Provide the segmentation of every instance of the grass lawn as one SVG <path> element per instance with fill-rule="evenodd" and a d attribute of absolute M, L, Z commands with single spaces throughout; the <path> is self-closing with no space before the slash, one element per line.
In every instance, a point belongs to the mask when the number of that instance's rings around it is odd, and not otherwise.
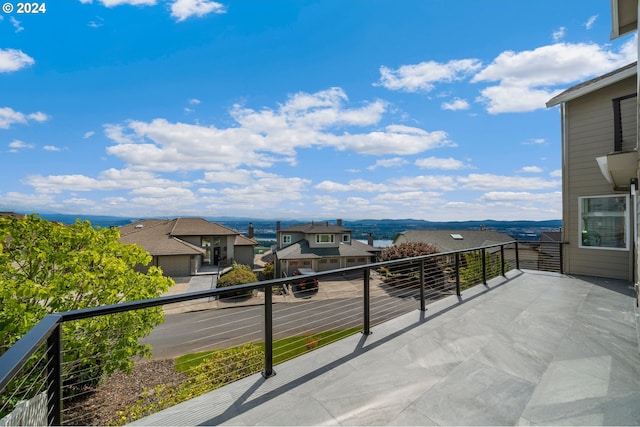
<path fill-rule="evenodd" d="M 359 332 L 362 328 L 352 328 L 344 330 L 330 331 L 287 338 L 274 341 L 273 346 L 274 357 L 273 364 L 275 365 L 279 364 L 315 349 L 326 345 Z M 202 363 L 216 352 L 223 352 L 230 349 L 221 349 L 184 355 L 177 358 L 175 365 L 177 371 L 187 373 Z M 250 344 L 263 351 L 264 349 L 264 343 L 256 343 Z"/>

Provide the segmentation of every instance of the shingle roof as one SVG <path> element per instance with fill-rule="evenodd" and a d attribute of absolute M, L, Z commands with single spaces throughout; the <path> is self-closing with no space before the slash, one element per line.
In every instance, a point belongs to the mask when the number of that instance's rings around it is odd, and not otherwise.
<path fill-rule="evenodd" d="M 285 259 L 316 259 L 330 257 L 369 257 L 380 250 L 363 243 L 351 240 L 351 243 L 340 243 L 338 247 L 320 248 L 310 248 L 307 240 L 302 240 L 277 251 L 277 258 L 282 260 Z"/>
<path fill-rule="evenodd" d="M 394 240 L 394 244 L 399 244 L 405 242 L 427 242 L 433 244 L 441 252 L 456 251 L 512 241 L 515 239 L 506 234 L 491 230 L 410 230 L 399 233 Z M 462 239 L 455 239 L 452 235 L 461 235 Z"/>
<path fill-rule="evenodd" d="M 308 234 L 325 233 L 338 233 L 349 232 L 350 230 L 340 225 L 333 224 L 326 222 L 312 222 L 304 224 L 299 224 L 284 228 L 279 231 L 284 232 L 300 232 Z"/>
<path fill-rule="evenodd" d="M 567 89 L 549 100 L 546 104 L 547 107 L 551 107 L 567 101 L 574 99 L 592 92 L 603 87 L 605 87 L 636 74 L 637 61 L 623 67 L 574 86 Z"/>
<path fill-rule="evenodd" d="M 124 226 L 119 228 L 121 235 L 120 242 L 127 244 L 135 244 L 141 246 L 152 255 L 156 256 L 169 255 L 195 255 L 205 253 L 204 249 L 183 240 L 170 234 L 175 220 L 144 220 Z"/>
<path fill-rule="evenodd" d="M 174 220 L 174 225 L 170 233 L 176 236 L 186 236 L 209 235 L 236 235 L 240 233 L 229 228 L 216 223 L 211 222 L 203 218 L 178 218 Z"/>
<path fill-rule="evenodd" d="M 251 238 L 241 235 L 239 235 L 235 237 L 234 246 L 254 246 L 258 244 L 257 240 L 255 238 Z"/>

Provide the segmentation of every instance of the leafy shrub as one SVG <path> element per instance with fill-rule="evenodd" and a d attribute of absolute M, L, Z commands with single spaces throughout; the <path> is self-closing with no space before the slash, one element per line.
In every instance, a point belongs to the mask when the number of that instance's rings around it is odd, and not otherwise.
<path fill-rule="evenodd" d="M 231 271 L 225 274 L 218 279 L 216 287 L 221 288 L 245 284 L 250 283 L 254 283 L 258 281 L 257 276 L 253 272 L 249 266 L 234 263 Z M 221 294 L 222 297 L 248 295 L 252 295 L 252 290 L 240 290 Z"/>

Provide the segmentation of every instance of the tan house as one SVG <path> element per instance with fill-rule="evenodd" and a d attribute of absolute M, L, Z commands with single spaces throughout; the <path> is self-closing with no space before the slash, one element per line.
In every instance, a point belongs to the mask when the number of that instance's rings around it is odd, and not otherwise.
<path fill-rule="evenodd" d="M 254 238 L 241 235 L 238 231 L 229 228 L 202 218 L 179 218 L 170 220 L 150 219 L 136 222 L 119 228 L 121 235 L 120 242 L 128 244 L 136 244 L 141 246 L 154 257 L 149 265 L 160 266 L 166 275 L 176 277 L 194 275 L 204 268 L 212 266 L 228 266 L 234 262 L 253 266 L 254 254 L 254 246 L 258 244 Z"/>
<path fill-rule="evenodd" d="M 549 101 L 547 107 L 560 105 L 562 125 L 562 154 L 563 232 L 562 241 L 566 243 L 564 255 L 564 271 L 570 274 L 576 274 L 632 280 L 634 273 L 635 214 L 638 162 L 637 149 L 637 81 L 636 62 L 568 89 Z"/>
<path fill-rule="evenodd" d="M 342 220 L 338 219 L 334 225 L 327 222 L 313 222 L 296 225 L 280 229 L 279 221 L 276 226 L 277 243 L 273 256 L 276 277 L 292 276 L 298 268 L 312 269 L 317 272 L 368 264 L 375 261 L 376 257 L 380 250 L 372 246 L 371 242 L 366 244 L 353 239 L 351 230 L 343 227 Z"/>

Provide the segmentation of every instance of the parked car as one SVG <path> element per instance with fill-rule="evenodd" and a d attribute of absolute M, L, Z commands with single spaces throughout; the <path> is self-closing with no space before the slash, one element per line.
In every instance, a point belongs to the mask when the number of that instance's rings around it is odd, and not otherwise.
<path fill-rule="evenodd" d="M 314 277 L 310 277 L 308 278 L 300 279 L 293 282 L 293 286 L 299 290 L 317 290 L 319 285 L 318 279 Z M 316 273 L 313 269 L 309 268 L 297 268 L 293 274 L 294 276 L 315 274 Z"/>

